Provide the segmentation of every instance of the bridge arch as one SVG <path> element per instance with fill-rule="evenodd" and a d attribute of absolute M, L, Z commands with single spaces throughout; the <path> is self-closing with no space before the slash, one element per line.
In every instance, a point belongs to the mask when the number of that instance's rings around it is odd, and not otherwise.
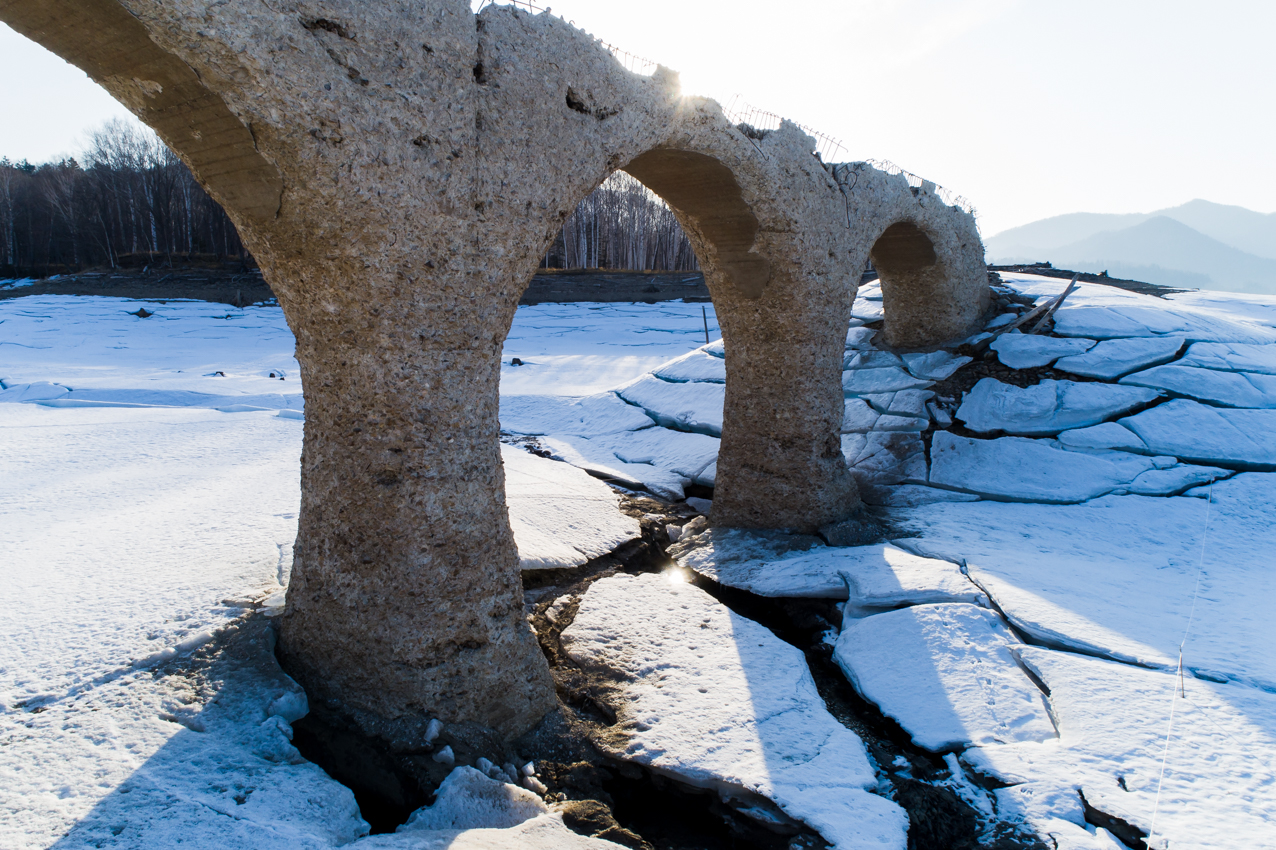
<path fill-rule="evenodd" d="M 299 531 L 286 611 L 280 622 L 280 658 L 318 706 L 341 713 L 365 731 L 410 746 L 433 717 L 517 735 L 555 706 L 551 679 L 525 618 L 517 554 L 504 503 L 498 415 L 500 351 L 520 296 L 563 219 L 608 174 L 623 167 L 670 202 L 697 250 L 717 309 L 727 355 L 726 403 L 713 523 L 810 530 L 853 511 L 859 500 L 839 449 L 843 340 L 859 275 L 874 240 L 904 218 L 929 234 L 938 258 L 963 279 L 938 300 L 976 291 L 983 260 L 972 218 L 963 236 L 943 227 L 946 206 L 898 178 L 868 169 L 851 190 L 814 156 L 811 139 L 790 123 L 754 139 L 731 125 L 714 102 L 681 97 L 671 71 L 641 78 L 624 70 L 596 40 L 554 16 L 489 5 L 476 19 L 467 0 L 430 0 L 396 5 L 330 0 L 321 19 L 300 18 L 259 0 L 201 10 L 160 0 L 0 0 L 0 18 L 83 69 L 158 132 L 229 212 L 281 303 L 296 338 L 306 402 Z M 956 328 L 969 309 L 930 330 Z"/>

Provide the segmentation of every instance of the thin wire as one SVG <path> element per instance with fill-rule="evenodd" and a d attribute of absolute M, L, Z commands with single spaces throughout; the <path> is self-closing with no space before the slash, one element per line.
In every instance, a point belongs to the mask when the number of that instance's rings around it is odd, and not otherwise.
<path fill-rule="evenodd" d="M 1187 625 L 1179 647 L 1175 687 L 1171 697 L 1171 707 L 1158 779 L 1156 797 L 1146 844 L 1150 848 L 1155 831 L 1168 755 L 1178 698 L 1181 691 L 1185 700 L 1185 691 L 1183 669 L 1183 653 L 1193 622 L 1205 557 L 1212 500 L 1213 478 L 1209 485 L 1206 514 L 1202 538 L 1202 545 L 1195 586 Z"/>

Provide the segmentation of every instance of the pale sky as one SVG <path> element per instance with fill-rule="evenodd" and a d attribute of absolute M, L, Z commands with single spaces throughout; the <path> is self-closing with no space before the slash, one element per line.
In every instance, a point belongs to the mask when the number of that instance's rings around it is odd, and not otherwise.
<path fill-rule="evenodd" d="M 794 3 L 747 0 L 540 0 L 597 37 L 680 71 L 685 92 L 710 95 L 726 103 L 737 93 L 754 106 L 784 115 L 842 140 L 849 160 L 885 158 L 968 197 L 977 208 L 985 236 L 1040 218 L 1068 212 L 1142 212 L 1199 198 L 1269 212 L 1276 183 L 1276 2 L 1221 0 L 1210 4 L 1171 0 L 816 0 Z M 85 131 L 124 111 L 84 75 L 0 24 L 0 155 L 41 161 L 80 150 Z"/>

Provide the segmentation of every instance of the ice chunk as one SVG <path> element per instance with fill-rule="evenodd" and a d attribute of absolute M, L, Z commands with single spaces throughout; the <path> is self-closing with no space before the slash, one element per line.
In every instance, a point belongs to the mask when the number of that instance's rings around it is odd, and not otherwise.
<path fill-rule="evenodd" d="M 936 752 L 968 746 L 1027 741 L 1040 742 L 1055 738 L 1055 731 L 1041 693 L 1016 662 L 1010 647 L 1022 646 L 995 612 L 969 604 L 948 603 L 920 605 L 847 622 L 835 645 L 834 658 L 860 693 L 901 724 L 918 746 Z"/>
<path fill-rule="evenodd" d="M 435 801 L 432 805 L 418 809 L 395 831 L 402 833 L 430 830 L 493 829 L 507 829 L 548 812 L 548 806 L 535 794 L 518 786 L 491 779 L 473 767 L 457 766 L 444 780 L 437 790 Z"/>
<path fill-rule="evenodd" d="M 1140 453 L 1146 452 L 1147 447 L 1139 437 L 1119 423 L 1107 422 L 1097 425 L 1063 432 L 1058 435 L 1058 442 L 1067 448 L 1074 449 L 1112 450 Z"/>
<path fill-rule="evenodd" d="M 884 607 L 940 601 L 975 601 L 984 595 L 950 562 L 918 556 L 888 544 L 856 547 L 827 547 L 800 534 L 789 541 L 796 548 L 785 550 L 786 541 L 774 533 L 734 529 L 706 529 L 695 535 L 685 536 L 669 551 L 677 563 L 721 584 L 769 597 L 849 599 L 854 607 Z"/>
<path fill-rule="evenodd" d="M 1120 384 L 1164 389 L 1174 394 L 1229 407 L 1246 408 L 1276 408 L 1276 375 L 1255 374 L 1240 372 L 1232 372 L 1186 366 L 1176 363 L 1155 367 L 1120 378 Z"/>
<path fill-rule="evenodd" d="M 841 437 L 841 448 L 854 476 L 860 484 L 897 484 L 902 482 L 927 483 L 927 471 L 924 442 L 916 432 L 896 432 L 874 431 L 865 435 L 847 434 Z"/>
<path fill-rule="evenodd" d="M 655 370 L 654 375 L 667 381 L 682 382 L 709 382 L 724 383 L 726 379 L 725 362 L 722 356 L 714 356 L 707 353 L 703 349 L 698 349 L 669 362 Z"/>
<path fill-rule="evenodd" d="M 902 361 L 899 356 L 889 352 L 874 350 L 851 352 L 844 358 L 843 370 L 860 369 L 889 368 L 901 366 Z"/>
<path fill-rule="evenodd" d="M 31 383 L 11 385 L 0 391 L 0 403 L 21 403 L 54 399 L 67 395 L 70 391 L 67 387 L 49 382 L 35 382 Z"/>
<path fill-rule="evenodd" d="M 639 408 L 624 401 L 614 393 L 609 392 L 578 398 L 540 395 L 500 396 L 500 422 L 502 431 L 513 434 L 534 435 L 556 434 L 561 435 L 592 436 L 646 428 L 656 423 Z"/>
<path fill-rule="evenodd" d="M 974 494 L 964 493 L 916 484 L 888 485 L 878 485 L 865 483 L 860 486 L 861 497 L 867 504 L 884 506 L 907 507 L 942 501 L 977 501 L 980 497 Z"/>
<path fill-rule="evenodd" d="M 1190 346 L 1185 356 L 1178 361 L 1178 365 L 1228 371 L 1250 372 L 1271 375 L 1276 375 L 1276 345 L 1258 345 L 1235 343 L 1196 343 Z"/>
<path fill-rule="evenodd" d="M 1053 447 L 1046 441 L 1014 437 L 985 440 L 972 439 L 941 431 L 936 433 L 932 444 L 930 483 L 995 499 L 1055 503 L 1082 502 L 1123 487 L 1155 465 L 1147 458 L 1119 452 L 1092 454 L 1069 452 Z"/>
<path fill-rule="evenodd" d="M 1095 340 L 1080 338 L 1062 338 L 1041 336 L 1033 334 L 1009 333 L 1003 335 L 992 342 L 990 347 L 997 352 L 1000 362 L 1013 369 L 1025 369 L 1045 366 L 1061 357 L 1080 354 L 1095 346 Z"/>
<path fill-rule="evenodd" d="M 874 426 L 874 431 L 889 432 L 917 432 L 925 430 L 930 424 L 928 418 L 922 417 L 900 416 L 891 414 L 887 414 L 879 417 Z"/>
<path fill-rule="evenodd" d="M 908 372 L 919 378 L 937 381 L 947 379 L 963 366 L 972 361 L 973 358 L 966 356 L 958 356 L 942 350 L 928 353 L 908 353 L 901 355 Z"/>
<path fill-rule="evenodd" d="M 842 380 L 843 389 L 847 394 L 860 395 L 890 392 L 906 389 L 927 388 L 934 382 L 914 377 L 899 367 L 857 369 L 844 372 Z"/>
<path fill-rule="evenodd" d="M 934 391 L 926 390 L 911 389 L 894 392 L 870 394 L 863 397 L 879 413 L 923 418 L 927 417 L 927 410 L 926 403 L 935 396 Z"/>
<path fill-rule="evenodd" d="M 1011 434 L 1031 436 L 1055 435 L 1064 430 L 1094 425 L 1112 417 L 1127 413 L 1156 399 L 1161 394 L 1151 389 L 1112 386 L 1106 384 L 1048 380 L 1023 388 L 1003 383 L 993 378 L 982 378 L 965 397 L 956 414 L 970 429 L 980 432 L 1002 431 Z"/>
<path fill-rule="evenodd" d="M 847 334 L 845 347 L 848 349 L 861 349 L 866 350 L 872 348 L 871 342 L 873 338 L 877 333 L 877 330 L 865 327 L 850 327 Z"/>
<path fill-rule="evenodd" d="M 865 400 L 857 398 L 846 398 L 844 404 L 844 413 L 841 431 L 845 433 L 856 432 L 866 432 L 872 429 L 880 414 L 870 407 Z"/>
<path fill-rule="evenodd" d="M 725 798 L 755 794 L 769 799 L 789 816 L 811 826 L 836 848 L 905 848 L 908 817 L 893 802 L 867 792 L 877 781 L 860 739 L 829 714 L 800 651 L 777 638 L 770 630 L 727 609 L 699 588 L 655 574 L 609 576 L 591 585 L 571 626 L 561 636 L 572 661 L 611 679 L 619 695 L 616 723 L 594 741 L 610 757 L 635 762 L 688 784 L 715 790 Z"/>
<path fill-rule="evenodd" d="M 693 480 L 697 478 L 705 468 L 716 462 L 720 442 L 718 438 L 702 434 L 668 430 L 664 428 L 651 428 L 642 430 L 597 437 L 593 440 L 609 447 L 619 460 L 629 464 L 650 464 L 656 467 L 666 469 Z"/>
<path fill-rule="evenodd" d="M 1192 465 L 1177 465 L 1169 468 L 1149 470 L 1136 478 L 1125 489 L 1131 494 L 1167 496 L 1180 494 L 1192 487 L 1230 477 L 1235 472 L 1215 467 Z"/>
<path fill-rule="evenodd" d="M 618 394 L 625 400 L 640 407 L 660 424 L 670 428 L 717 436 L 721 435 L 725 385 L 707 382 L 679 383 L 661 380 L 649 374 L 620 389 Z"/>
<path fill-rule="evenodd" d="M 1100 341 L 1085 353 L 1058 359 L 1054 368 L 1078 375 L 1111 380 L 1133 371 L 1168 362 L 1176 357 L 1185 343 L 1180 337 L 1149 337 L 1147 338 L 1113 339 Z"/>
<path fill-rule="evenodd" d="M 699 349 L 707 354 L 716 357 L 725 358 L 725 348 L 723 339 L 719 339 L 703 346 Z"/>
<path fill-rule="evenodd" d="M 642 534 L 637 520 L 620 512 L 619 498 L 610 487 L 569 464 L 539 457 L 515 447 L 502 445 L 506 484 L 506 498 L 510 522 L 519 552 L 521 568 L 525 570 L 565 568 L 578 566 L 607 553 Z"/>
<path fill-rule="evenodd" d="M 1276 411 L 1217 408 L 1191 401 L 1176 399 L 1119 421 L 1143 440 L 1149 451 L 1186 460 L 1243 469 L 1276 469 Z"/>
<path fill-rule="evenodd" d="M 647 463 L 629 463 L 622 461 L 600 437 L 592 440 L 581 437 L 543 437 L 540 442 L 556 458 L 572 465 L 636 489 L 645 489 L 663 499 L 676 502 L 684 497 L 684 487 L 691 481 L 689 477 Z"/>

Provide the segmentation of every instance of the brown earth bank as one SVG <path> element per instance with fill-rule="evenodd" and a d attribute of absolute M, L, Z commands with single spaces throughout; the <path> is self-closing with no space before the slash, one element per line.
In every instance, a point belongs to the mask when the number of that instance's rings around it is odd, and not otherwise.
<path fill-rule="evenodd" d="M 274 294 L 258 270 L 238 263 L 165 266 L 86 271 L 41 279 L 29 285 L 11 289 L 0 289 L 0 299 L 37 295 L 97 295 L 156 301 L 190 299 L 241 306 L 273 300 Z M 652 303 L 682 299 L 691 302 L 710 302 L 711 298 L 702 273 L 697 271 L 612 270 L 605 269 L 544 269 L 536 274 L 520 300 L 521 305 L 578 302 L 639 302 Z M 867 272 L 863 281 L 875 279 L 877 273 Z"/>

